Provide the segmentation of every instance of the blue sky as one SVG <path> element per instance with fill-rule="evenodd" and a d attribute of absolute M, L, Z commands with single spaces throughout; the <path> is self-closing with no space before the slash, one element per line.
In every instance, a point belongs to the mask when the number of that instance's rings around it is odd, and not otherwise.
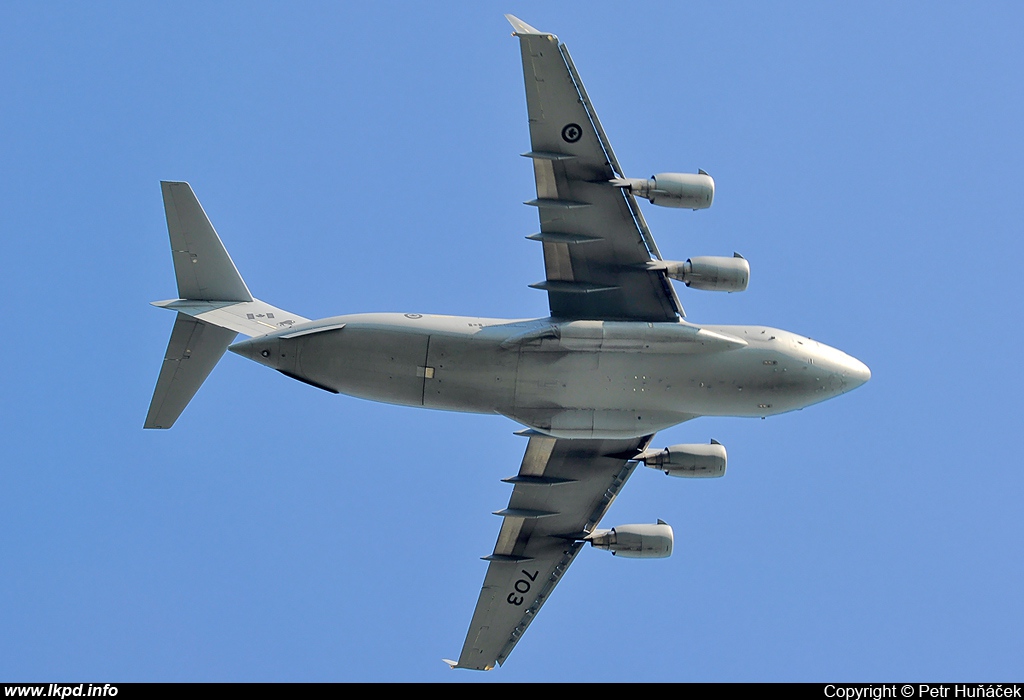
<path fill-rule="evenodd" d="M 0 5 L 0 226 L 6 323 L 0 430 L 6 448 L 0 482 L 0 680 L 505 680 L 1019 680 L 1024 668 L 1024 548 L 1021 456 L 1022 179 L 1021 8 L 1015 3 L 820 4 L 674 3 L 629 9 L 621 3 L 312 4 L 11 2 Z M 669 560 L 628 561 L 585 550 L 504 667 L 488 674 L 451 671 L 439 660 L 460 650 L 500 521 L 489 513 L 504 507 L 525 444 L 505 418 L 414 410 L 325 394 L 231 354 L 224 359 L 171 432 L 141 430 L 173 316 L 146 304 L 175 294 L 158 181 L 190 181 L 255 295 L 310 318 L 375 310 L 513 317 L 545 316 L 540 248 L 523 237 L 537 230 L 531 167 L 519 52 L 503 14 L 509 11 L 566 41 L 622 164 L 634 176 L 704 168 L 717 179 L 715 207 L 698 213 L 644 207 L 661 250 L 671 259 L 741 252 L 753 264 L 750 289 L 736 296 L 680 291 L 691 322 L 766 324 L 809 335 L 864 360 L 875 375 L 868 385 L 836 400 L 772 419 L 699 419 L 659 434 L 656 445 L 717 439 L 730 449 L 729 473 L 721 480 L 688 482 L 641 469 L 625 488 L 604 524 L 668 520 L 676 529 L 676 552 Z"/>

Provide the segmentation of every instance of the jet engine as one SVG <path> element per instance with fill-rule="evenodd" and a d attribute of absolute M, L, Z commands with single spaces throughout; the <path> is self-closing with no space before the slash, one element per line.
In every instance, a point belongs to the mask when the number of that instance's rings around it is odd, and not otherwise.
<path fill-rule="evenodd" d="M 645 198 L 655 205 L 674 208 L 686 208 L 695 210 L 709 208 L 713 202 L 715 186 L 713 178 L 701 169 L 698 174 L 684 173 L 664 173 L 653 175 L 648 179 L 618 178 L 611 181 L 613 185 L 628 189 L 631 193 Z"/>
<path fill-rule="evenodd" d="M 661 450 L 648 450 L 638 455 L 636 459 L 644 462 L 646 466 L 664 471 L 667 475 L 679 477 L 698 478 L 708 478 L 724 476 L 727 464 L 727 453 L 725 447 L 712 439 L 710 444 L 686 444 L 674 445 Z"/>
<path fill-rule="evenodd" d="M 670 525 L 659 519 L 657 524 L 635 524 L 619 526 L 608 530 L 596 530 L 585 539 L 594 547 L 608 551 L 615 555 L 630 558 L 663 558 L 671 556 L 674 540 L 673 531 Z"/>
<path fill-rule="evenodd" d="M 736 252 L 733 257 L 703 256 L 693 257 L 684 262 L 666 261 L 665 270 L 669 277 L 683 282 L 689 287 L 702 290 L 732 292 L 744 291 L 749 284 L 750 268 L 748 261 Z"/>

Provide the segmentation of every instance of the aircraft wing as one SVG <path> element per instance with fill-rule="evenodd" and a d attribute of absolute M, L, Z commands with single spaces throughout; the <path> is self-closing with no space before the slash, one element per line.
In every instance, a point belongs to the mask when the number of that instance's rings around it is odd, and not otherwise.
<path fill-rule="evenodd" d="M 632 194 L 608 182 L 623 175 L 606 136 L 565 46 L 552 34 L 542 32 L 507 14 L 521 45 L 532 151 L 522 155 L 532 159 L 535 173 L 537 198 L 526 203 L 538 208 L 541 232 L 528 237 L 542 242 L 547 279 L 530 286 L 548 291 L 551 316 L 569 319 L 646 321 L 671 321 L 684 314 L 671 283 L 663 271 L 649 269 L 646 263 L 661 256 Z"/>
<path fill-rule="evenodd" d="M 627 459 L 648 447 L 651 437 L 623 440 L 559 439 L 528 431 L 530 438 L 518 475 L 504 480 L 515 485 L 507 509 L 494 513 L 504 517 L 493 554 L 483 558 L 489 561 L 487 573 L 460 657 L 457 662 L 449 661 L 452 667 L 489 670 L 506 659 L 584 544 L 580 539 L 594 530 L 637 465 Z"/>

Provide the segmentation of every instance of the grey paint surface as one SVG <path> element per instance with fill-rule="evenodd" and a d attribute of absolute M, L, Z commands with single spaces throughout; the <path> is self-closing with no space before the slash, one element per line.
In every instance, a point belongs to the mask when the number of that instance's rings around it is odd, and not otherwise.
<path fill-rule="evenodd" d="M 529 428 L 530 441 L 507 509 L 496 513 L 504 518 L 462 652 L 453 666 L 486 670 L 504 661 L 611 504 L 659 430 L 699 416 L 768 416 L 802 408 L 854 389 L 870 379 L 868 367 L 843 352 L 789 332 L 762 326 L 699 326 L 686 322 L 667 273 L 674 263 L 662 259 L 630 192 L 610 183 L 622 173 L 566 49 L 553 37 L 510 17 L 521 43 L 535 177 L 541 232 L 531 237 L 542 242 L 546 279 L 534 286 L 547 290 L 552 314 L 550 318 L 517 320 L 390 313 L 347 315 L 312 321 L 253 299 L 187 183 L 162 183 L 180 300 L 157 303 L 179 313 L 145 427 L 169 427 L 188 403 L 237 331 L 253 337 L 230 347 L 232 351 L 320 389 L 389 403 L 454 411 L 503 414 Z"/>
<path fill-rule="evenodd" d="M 188 183 L 162 182 L 161 185 L 179 295 L 181 299 L 250 302 L 252 297 Z"/>
<path fill-rule="evenodd" d="M 164 429 L 172 426 L 213 369 L 237 334 L 232 330 L 210 324 L 178 312 L 144 426 L 148 429 Z"/>
<path fill-rule="evenodd" d="M 678 302 L 663 272 L 645 268 L 652 255 L 633 212 L 638 210 L 632 194 L 609 184 L 616 177 L 614 155 L 602 134 L 596 112 L 589 108 L 582 82 L 577 80 L 567 52 L 554 35 L 542 33 L 509 16 L 520 40 L 531 144 L 529 155 L 533 162 L 538 197 L 527 203 L 538 208 L 541 230 L 546 280 L 533 286 L 547 290 L 553 317 L 661 321 L 675 319 Z"/>
<path fill-rule="evenodd" d="M 530 427 L 558 437 L 617 439 L 641 437 L 696 416 L 767 416 L 792 411 L 831 398 L 863 384 L 871 376 L 865 365 L 841 351 L 787 331 L 759 326 L 696 326 L 680 320 L 674 323 L 575 322 L 548 318 L 524 321 L 395 313 L 342 316 L 311 322 L 331 329 L 284 338 L 304 329 L 303 325 L 234 344 L 231 351 L 341 393 L 384 402 L 458 411 L 505 414 Z M 538 338 L 530 330 L 549 332 Z M 657 339 L 675 334 L 672 340 Z"/>

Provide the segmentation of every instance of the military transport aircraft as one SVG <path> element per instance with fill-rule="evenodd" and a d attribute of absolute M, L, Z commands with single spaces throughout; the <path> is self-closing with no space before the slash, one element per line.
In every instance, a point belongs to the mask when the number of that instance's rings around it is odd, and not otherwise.
<path fill-rule="evenodd" d="M 696 289 L 735 292 L 746 289 L 750 267 L 743 257 L 693 257 L 683 262 L 663 260 L 637 203 L 637 195 L 659 206 L 694 209 L 711 207 L 715 185 L 710 175 L 666 173 L 639 180 L 624 175 L 566 47 L 554 36 L 507 15 L 521 46 L 532 148 L 523 155 L 533 163 L 537 197 L 527 202 L 539 212 L 540 231 L 527 237 L 542 244 L 546 278 L 530 286 L 548 292 L 550 318 L 516 320 L 393 313 L 346 315 L 312 321 L 253 298 L 187 182 L 161 182 L 179 298 L 153 304 L 178 312 L 144 427 L 170 428 L 227 349 L 320 389 L 395 404 L 506 416 L 523 425 L 528 442 L 518 474 L 504 480 L 514 487 L 496 541 L 462 651 L 453 668 L 488 669 L 504 662 L 585 543 L 624 557 L 667 557 L 672 551 L 673 531 L 666 523 L 596 528 L 638 463 L 681 477 L 721 477 L 726 470 L 726 449 L 716 442 L 650 449 L 655 432 L 699 416 L 768 416 L 799 409 L 852 390 L 870 379 L 870 369 L 849 355 L 800 335 L 768 327 L 695 325 L 686 321 L 672 279 Z M 231 345 L 238 332 L 251 339 Z"/>

